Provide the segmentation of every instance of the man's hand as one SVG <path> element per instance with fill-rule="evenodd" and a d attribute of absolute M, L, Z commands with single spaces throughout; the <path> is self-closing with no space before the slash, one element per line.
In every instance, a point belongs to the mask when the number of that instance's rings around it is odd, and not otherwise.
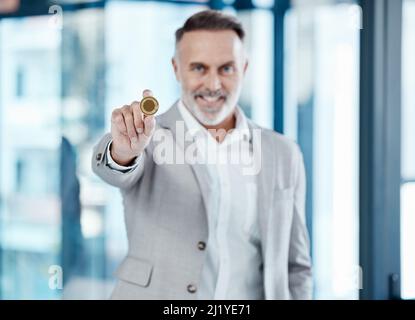
<path fill-rule="evenodd" d="M 112 113 L 111 120 L 111 132 L 112 138 L 111 151 L 111 156 L 116 163 L 123 166 L 129 165 L 132 161 L 142 153 L 150 141 L 155 129 L 155 120 L 154 116 L 144 116 L 140 108 L 140 101 L 135 101 L 130 105 L 124 105 L 123 107 L 115 109 Z M 149 90 L 144 90 L 143 97 L 152 96 L 152 92 Z"/>

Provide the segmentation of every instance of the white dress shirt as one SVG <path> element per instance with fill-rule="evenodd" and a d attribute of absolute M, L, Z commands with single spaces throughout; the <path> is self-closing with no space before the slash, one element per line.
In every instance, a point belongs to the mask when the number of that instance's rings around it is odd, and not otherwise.
<path fill-rule="evenodd" d="M 110 148 L 112 143 L 112 139 L 108 144 L 106 153 L 107 155 L 107 166 L 108 166 L 112 169 L 122 172 L 128 172 L 136 168 L 141 158 L 141 156 L 140 156 L 136 158 L 131 166 L 124 166 L 120 165 L 114 161 L 111 155 Z"/>
<path fill-rule="evenodd" d="M 206 257 L 197 293 L 199 299 L 263 299 L 262 261 L 260 248 L 258 216 L 256 203 L 257 195 L 257 185 L 256 176 L 242 174 L 245 162 L 235 162 L 242 157 L 249 158 L 252 154 L 249 142 L 250 135 L 246 117 L 238 106 L 235 113 L 236 119 L 235 130 L 227 134 L 222 142 L 218 143 L 206 129 L 194 118 L 181 101 L 179 101 L 178 108 L 190 134 L 194 139 L 199 155 L 205 162 L 213 192 L 209 203 L 214 209 L 209 211 L 208 220 L 209 236 L 206 248 Z M 108 146 L 107 151 L 108 165 L 115 170 L 125 172 L 132 170 L 137 166 L 139 158 L 132 167 L 119 166 L 112 160 Z"/>

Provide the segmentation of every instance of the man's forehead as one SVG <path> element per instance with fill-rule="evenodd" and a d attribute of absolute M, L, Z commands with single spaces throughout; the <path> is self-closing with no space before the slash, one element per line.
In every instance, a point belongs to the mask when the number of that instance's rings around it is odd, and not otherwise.
<path fill-rule="evenodd" d="M 178 50 L 182 58 L 194 61 L 202 59 L 207 59 L 211 60 L 216 58 L 229 61 L 237 59 L 242 53 L 243 44 L 235 32 L 231 30 L 207 31 L 209 30 L 198 30 L 185 33 L 178 45 Z"/>

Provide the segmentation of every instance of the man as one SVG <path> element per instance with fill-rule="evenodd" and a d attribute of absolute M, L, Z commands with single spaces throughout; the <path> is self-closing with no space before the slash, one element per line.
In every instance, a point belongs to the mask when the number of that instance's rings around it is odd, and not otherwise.
<path fill-rule="evenodd" d="M 104 136 L 94 149 L 92 163 L 93 171 L 108 183 L 119 188 L 122 192 L 129 247 L 128 254 L 116 272 L 118 279 L 112 298 L 119 299 L 311 299 L 312 284 L 308 234 L 305 225 L 305 176 L 301 152 L 295 143 L 272 131 L 261 128 L 249 120 L 237 105 L 248 64 L 243 45 L 244 30 L 236 19 L 216 11 L 208 10 L 192 15 L 176 33 L 176 50 L 172 62 L 176 78 L 182 86 L 181 98 L 165 113 L 157 117 L 142 115 L 138 100 L 113 111 L 111 122 L 111 133 Z M 248 155 L 248 161 L 207 161 L 213 154 L 223 158 Z M 145 89 L 143 96 L 152 95 L 151 91 Z"/>

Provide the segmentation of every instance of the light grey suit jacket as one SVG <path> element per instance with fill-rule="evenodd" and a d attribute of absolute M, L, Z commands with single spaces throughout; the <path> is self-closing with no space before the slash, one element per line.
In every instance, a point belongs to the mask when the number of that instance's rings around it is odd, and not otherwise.
<path fill-rule="evenodd" d="M 111 297 L 115 299 L 195 299 L 206 250 L 198 242 L 206 242 L 208 238 L 207 216 L 209 212 L 209 199 L 212 191 L 207 179 L 207 172 L 203 164 L 157 164 L 152 157 L 156 142 L 151 141 L 144 153 L 138 167 L 131 172 L 123 173 L 111 170 L 107 165 L 106 149 L 111 138 L 111 134 L 106 134 L 93 149 L 92 168 L 95 173 L 110 185 L 120 188 L 123 197 L 124 215 L 128 240 L 128 254 L 116 271 L 118 281 Z M 312 280 L 309 239 L 305 223 L 305 175 L 302 154 L 295 143 L 273 131 L 261 128 L 249 120 L 249 129 L 261 132 L 261 169 L 258 175 L 258 210 L 260 229 L 264 299 L 310 299 L 312 295 Z M 176 138 L 176 120 L 183 120 L 175 104 L 165 113 L 158 116 L 156 129 L 165 128 Z M 256 137 L 251 134 L 253 145 Z"/>

